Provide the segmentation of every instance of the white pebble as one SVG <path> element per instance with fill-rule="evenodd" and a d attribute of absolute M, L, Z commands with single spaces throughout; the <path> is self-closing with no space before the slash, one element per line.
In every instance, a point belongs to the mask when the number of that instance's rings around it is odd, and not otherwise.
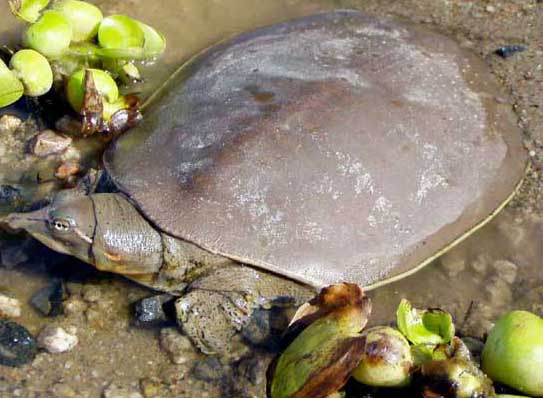
<path fill-rule="evenodd" d="M 21 316 L 21 304 L 18 299 L 13 298 L 0 294 L 0 318 L 16 318 Z"/>
<path fill-rule="evenodd" d="M 38 342 L 41 347 L 45 348 L 48 352 L 53 353 L 60 353 L 72 350 L 78 343 L 78 339 L 76 335 L 68 332 L 62 328 L 58 326 L 52 325 L 48 325 L 41 331 L 38 337 Z"/>

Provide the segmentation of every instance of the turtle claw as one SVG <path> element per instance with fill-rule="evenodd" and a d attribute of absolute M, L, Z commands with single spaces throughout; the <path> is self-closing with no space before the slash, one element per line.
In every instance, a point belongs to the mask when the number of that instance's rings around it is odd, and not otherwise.
<path fill-rule="evenodd" d="M 183 331 L 191 340 L 199 350 L 205 354 L 217 354 L 224 357 L 240 357 L 248 348 L 241 342 L 240 330 L 249 320 L 250 314 L 239 306 L 240 302 L 226 294 L 222 294 L 218 292 L 205 290 L 193 290 L 176 301 L 175 305 L 178 321 Z"/>

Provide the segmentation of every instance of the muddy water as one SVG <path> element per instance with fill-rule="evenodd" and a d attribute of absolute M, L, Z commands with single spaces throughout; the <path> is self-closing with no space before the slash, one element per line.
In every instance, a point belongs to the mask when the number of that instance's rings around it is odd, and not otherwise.
<path fill-rule="evenodd" d="M 535 164 L 520 195 L 497 218 L 457 247 L 413 276 L 371 292 L 374 303 L 373 324 L 390 322 L 400 298 L 407 297 L 418 307 L 439 306 L 452 312 L 461 331 L 466 334 L 482 336 L 499 314 L 508 309 L 523 308 L 543 315 L 543 242 L 543 213 L 541 179 L 543 124 L 543 106 L 533 107 L 543 95 L 540 84 L 535 89 L 531 81 L 543 81 L 541 66 L 543 55 L 535 43 L 542 33 L 536 22 L 543 13 L 535 1 L 496 7 L 491 14 L 486 8 L 487 2 L 426 1 L 368 2 L 311 0 L 176 0 L 156 1 L 98 1 L 105 13 L 127 13 L 161 29 L 168 38 L 168 51 L 158 68 L 148 70 L 153 76 L 140 90 L 152 92 L 184 59 L 215 42 L 250 28 L 337 7 L 356 6 L 374 14 L 399 16 L 423 22 L 456 36 L 464 44 L 485 57 L 495 73 L 514 93 L 509 100 L 516 105 Z M 0 241 L 1 261 L 11 267 L 0 267 L 0 291 L 18 299 L 23 303 L 23 316 L 17 320 L 35 334 L 48 324 L 76 327 L 79 343 L 73 351 L 63 354 L 40 354 L 32 364 L 19 369 L 0 367 L 0 397 L 96 397 L 105 396 L 133 397 L 244 396 L 227 393 L 223 384 L 233 372 L 186 349 L 172 358 L 163 330 L 135 327 L 129 304 L 151 292 L 118 277 L 98 273 L 74 260 L 51 253 L 33 242 L 26 242 L 24 252 L 15 250 L 21 242 L 4 239 Z M 65 279 L 69 296 L 70 310 L 60 317 L 50 318 L 40 315 L 29 303 L 31 296 L 55 278 Z M 22 27 L 10 18 L 4 1 L 0 6 L 0 36 L 3 42 L 15 42 Z M 506 61 L 497 59 L 490 54 L 496 46 L 519 41 L 529 43 L 527 53 Z M 249 396 L 260 396 L 259 382 L 242 390 Z M 125 392 L 113 396 L 116 387 Z M 200 371 L 191 373 L 195 365 Z M 524 79 L 531 72 L 533 79 Z M 177 333 L 173 327 L 167 333 Z"/>

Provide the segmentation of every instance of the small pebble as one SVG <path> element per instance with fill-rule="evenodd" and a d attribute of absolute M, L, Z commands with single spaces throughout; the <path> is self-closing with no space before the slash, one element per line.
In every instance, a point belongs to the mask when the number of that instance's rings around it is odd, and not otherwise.
<path fill-rule="evenodd" d="M 48 129 L 41 132 L 36 135 L 31 139 L 30 144 L 31 150 L 33 154 L 39 157 L 46 157 L 50 155 L 61 153 L 69 147 L 72 141 L 73 140 L 69 137 L 58 134 L 53 131 Z"/>
<path fill-rule="evenodd" d="M 66 162 L 59 166 L 55 172 L 55 177 L 62 180 L 68 179 L 70 177 L 76 174 L 80 171 L 80 166 L 78 163 L 72 162 Z"/>
<path fill-rule="evenodd" d="M 26 251 L 19 245 L 11 245 L 2 249 L 0 254 L 1 262 L 3 266 L 9 269 L 15 268 L 17 266 L 28 261 L 28 256 Z"/>
<path fill-rule="evenodd" d="M 0 318 L 17 318 L 21 316 L 21 304 L 19 300 L 15 299 L 2 294 L 0 294 Z"/>
<path fill-rule="evenodd" d="M 490 13 L 494 13 L 496 12 L 496 8 L 495 7 L 491 5 L 487 5 L 485 9 L 486 9 L 486 11 Z"/>
<path fill-rule="evenodd" d="M 22 123 L 21 119 L 17 117 L 12 115 L 7 114 L 0 117 L 0 133 L 4 133 L 11 132 L 15 131 Z"/>
<path fill-rule="evenodd" d="M 167 353 L 171 361 L 175 364 L 183 364 L 194 359 L 197 355 L 189 338 L 181 334 L 177 329 L 171 328 L 163 328 L 160 332 L 160 345 Z"/>
<path fill-rule="evenodd" d="M 166 312 L 166 308 L 169 304 L 171 308 L 171 312 L 173 312 L 173 296 L 166 294 L 162 294 L 144 298 L 138 301 L 134 304 L 135 318 L 139 324 L 149 324 L 147 325 L 162 324 L 168 322 L 169 318 L 176 319 L 171 316 L 170 318 Z"/>
<path fill-rule="evenodd" d="M 14 322 L 0 320 L 0 364 L 8 366 L 20 366 L 29 362 L 35 358 L 37 351 L 37 346 L 36 341 L 26 328 Z"/>
<path fill-rule="evenodd" d="M 64 314 L 68 316 L 74 316 L 81 315 L 88 309 L 88 304 L 84 301 L 78 296 L 74 295 L 75 296 L 70 296 L 67 300 L 63 302 Z"/>
<path fill-rule="evenodd" d="M 197 362 L 192 370 L 192 374 L 196 379 L 201 380 L 207 382 L 215 381 L 221 379 L 224 375 L 224 370 L 222 365 L 217 357 L 211 356 L 207 356 Z"/>
<path fill-rule="evenodd" d="M 499 277 L 511 285 L 516 279 L 518 266 L 510 261 L 506 260 L 498 260 L 493 263 L 493 267 L 494 267 Z"/>
<path fill-rule="evenodd" d="M 22 200 L 22 193 L 20 188 L 16 186 L 1 184 L 0 187 L 0 204 L 13 205 L 11 206 L 15 205 Z"/>
<path fill-rule="evenodd" d="M 63 398 L 75 398 L 79 397 L 78 393 L 70 386 L 68 384 L 62 383 L 56 383 L 51 389 L 51 393 L 52 393 L 54 397 Z"/>
<path fill-rule="evenodd" d="M 47 325 L 40 333 L 38 337 L 38 344 L 49 352 L 52 353 L 60 353 L 72 350 L 78 344 L 78 339 L 75 333 L 71 333 L 56 325 Z"/>
<path fill-rule="evenodd" d="M 499 56 L 503 58 L 508 58 L 519 52 L 525 51 L 526 47 L 522 45 L 506 45 L 508 46 L 503 46 L 494 51 Z"/>
<path fill-rule="evenodd" d="M 140 387 L 144 397 L 147 398 L 162 398 L 165 394 L 165 387 L 162 382 L 158 379 L 154 378 L 146 378 L 141 380 L 140 381 Z"/>
<path fill-rule="evenodd" d="M 111 383 L 104 391 L 103 396 L 105 398 L 144 398 L 142 394 L 134 389 L 122 386 L 115 383 Z"/>
<path fill-rule="evenodd" d="M 43 316 L 57 316 L 63 313 L 63 301 L 66 297 L 66 292 L 61 280 L 56 280 L 40 290 L 32 296 L 31 301 L 30 301 L 34 308 L 38 310 Z"/>

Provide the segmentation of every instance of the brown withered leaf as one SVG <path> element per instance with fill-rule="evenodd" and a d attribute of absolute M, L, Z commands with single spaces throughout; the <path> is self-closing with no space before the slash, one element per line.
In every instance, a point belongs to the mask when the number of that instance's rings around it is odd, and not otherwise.
<path fill-rule="evenodd" d="M 342 283 L 323 288 L 319 294 L 311 300 L 299 307 L 292 319 L 288 328 L 283 337 L 284 341 L 290 343 L 299 333 L 316 320 L 324 317 L 329 314 L 334 313 L 337 318 L 350 311 L 359 312 L 358 316 L 367 320 L 371 313 L 371 301 L 357 284 L 349 283 Z"/>
<path fill-rule="evenodd" d="M 86 136 L 91 135 L 102 130 L 103 99 L 102 97 L 96 88 L 91 70 L 86 70 L 84 80 L 84 96 L 82 108 L 80 112 L 82 116 L 82 134 Z"/>
<path fill-rule="evenodd" d="M 285 335 L 290 343 L 268 369 L 267 395 L 271 398 L 324 398 L 342 388 L 352 372 L 358 365 L 364 352 L 365 338 L 360 333 L 366 324 L 371 310 L 371 303 L 359 286 L 347 283 L 326 287 L 313 299 L 299 310 Z"/>

